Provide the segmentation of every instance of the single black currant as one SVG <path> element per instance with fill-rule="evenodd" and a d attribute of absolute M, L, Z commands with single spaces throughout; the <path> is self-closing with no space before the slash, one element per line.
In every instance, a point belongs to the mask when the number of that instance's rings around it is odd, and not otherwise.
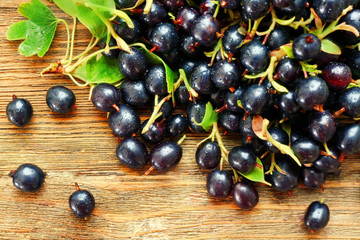
<path fill-rule="evenodd" d="M 78 218 L 86 218 L 91 215 L 95 208 L 95 201 L 94 197 L 89 191 L 80 189 L 77 183 L 75 183 L 76 189 L 76 191 L 72 193 L 70 197 L 69 198 L 69 204 L 70 208 Z"/>
<path fill-rule="evenodd" d="M 116 155 L 120 162 L 132 169 L 137 169 L 142 167 L 145 166 L 149 159 L 149 155 L 145 145 L 139 140 L 135 138 L 128 138 L 130 137 L 123 139 L 119 144 L 116 149 Z"/>
<path fill-rule="evenodd" d="M 233 180 L 231 174 L 224 170 L 215 169 L 217 170 L 212 171 L 207 177 L 207 190 L 210 196 L 216 198 L 225 198 L 229 196 L 231 194 L 233 186 Z"/>
<path fill-rule="evenodd" d="M 200 144 L 197 148 L 195 157 L 197 163 L 200 168 L 205 169 L 213 169 L 217 167 L 220 162 L 221 156 L 221 150 L 217 142 L 215 141 L 206 140 L 206 141 Z"/>
<path fill-rule="evenodd" d="M 256 189 L 252 184 L 244 182 L 238 182 L 234 185 L 233 194 L 233 199 L 235 203 L 239 208 L 244 209 L 251 209 L 255 207 L 258 203 L 259 201 L 259 197 L 258 193 Z"/>
<path fill-rule="evenodd" d="M 24 99 L 18 98 L 14 95 L 12 101 L 7 105 L 6 112 L 9 121 L 15 125 L 19 127 L 23 127 L 27 125 L 30 122 L 33 115 L 33 110 L 32 106 L 28 100 Z"/>
<path fill-rule="evenodd" d="M 43 183 L 45 178 L 45 174 L 42 170 L 42 169 L 37 166 L 33 164 L 22 164 L 14 171 L 9 172 L 9 176 L 13 178 L 13 183 L 15 187 L 24 192 L 33 192 L 38 191 L 41 187 Z"/>
<path fill-rule="evenodd" d="M 119 137 L 129 137 L 135 133 L 140 127 L 140 118 L 137 112 L 131 107 L 125 104 L 120 104 L 118 105 L 119 111 L 114 111 L 109 114 L 109 118 L 108 119 L 110 128 L 111 128 L 114 134 L 115 135 Z"/>
<path fill-rule="evenodd" d="M 99 110 L 103 112 L 110 112 L 116 109 L 121 99 L 121 95 L 119 89 L 113 85 L 106 83 L 100 83 L 93 88 L 91 96 L 91 99 L 95 107 Z"/>
<path fill-rule="evenodd" d="M 53 86 L 47 91 L 46 98 L 46 102 L 50 109 L 55 112 L 57 113 L 64 114 L 69 112 L 74 109 L 76 98 L 73 92 L 69 89 L 63 86 Z"/>
<path fill-rule="evenodd" d="M 315 231 L 317 231 L 324 228 L 328 224 L 330 217 L 330 211 L 327 205 L 318 201 L 315 201 L 310 204 L 306 211 L 304 222 L 305 226 L 310 230 Z"/>

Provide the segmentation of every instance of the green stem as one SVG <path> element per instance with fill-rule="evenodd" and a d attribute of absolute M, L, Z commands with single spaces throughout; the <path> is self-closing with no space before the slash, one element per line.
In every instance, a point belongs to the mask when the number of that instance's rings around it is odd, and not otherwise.
<path fill-rule="evenodd" d="M 79 60 L 74 64 L 71 66 L 67 66 L 69 67 L 65 68 L 64 73 L 69 73 L 76 69 L 78 66 L 85 62 L 86 62 L 96 55 L 101 53 L 105 51 L 105 49 L 101 49 L 97 51 L 80 60 Z M 116 46 L 113 47 L 110 47 L 110 50 L 119 48 Z"/>
<path fill-rule="evenodd" d="M 165 102 L 169 100 L 172 96 L 170 93 L 169 95 L 163 98 L 159 103 L 154 106 L 154 109 L 152 114 L 147 123 L 144 127 L 141 132 L 141 134 L 143 134 L 148 131 L 151 125 L 152 124 L 153 124 L 156 119 L 156 117 L 162 106 Z"/>
<path fill-rule="evenodd" d="M 62 61 L 66 61 L 69 55 L 70 47 L 70 32 L 68 23 L 64 20 L 63 19 L 59 19 L 58 21 L 64 23 L 65 26 L 67 31 L 67 45 L 66 54 Z"/>
<path fill-rule="evenodd" d="M 196 98 L 198 97 L 198 93 L 193 89 L 189 83 L 187 78 L 186 75 L 185 71 L 183 69 L 179 69 L 179 73 L 180 75 L 179 80 L 182 79 L 186 88 L 191 95 L 192 96 Z"/>
<path fill-rule="evenodd" d="M 65 67 L 70 66 L 73 60 L 73 56 L 74 44 L 75 36 L 76 28 L 77 18 L 75 18 L 77 17 L 73 18 L 73 28 L 71 38 L 70 55 L 68 63 L 63 67 Z"/>
<path fill-rule="evenodd" d="M 211 2 L 216 4 L 216 8 L 214 13 L 213 16 L 215 18 L 216 18 L 219 12 L 220 7 L 220 3 L 219 5 L 218 1 L 213 1 Z"/>
<path fill-rule="evenodd" d="M 100 40 L 100 39 L 97 38 L 90 47 L 87 48 L 84 52 L 73 58 L 73 60 L 78 60 L 76 59 L 82 60 L 84 56 L 96 46 L 97 46 L 97 45 Z"/>
<path fill-rule="evenodd" d="M 154 0 L 146 0 L 146 2 L 143 12 L 144 14 L 148 14 L 151 8 L 153 1 Z"/>
<path fill-rule="evenodd" d="M 177 145 L 181 145 L 185 139 L 186 137 L 186 135 L 183 135 L 181 139 L 179 139 L 177 143 L 179 144 Z"/>

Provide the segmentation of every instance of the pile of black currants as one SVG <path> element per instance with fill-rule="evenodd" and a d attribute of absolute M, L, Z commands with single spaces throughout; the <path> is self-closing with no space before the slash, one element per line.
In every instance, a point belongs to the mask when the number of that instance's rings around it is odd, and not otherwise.
<path fill-rule="evenodd" d="M 118 158 L 125 166 L 134 169 L 142 168 L 150 161 L 151 166 L 146 175 L 152 170 L 167 171 L 178 164 L 182 156 L 181 144 L 188 129 L 195 133 L 211 132 L 197 147 L 195 159 L 200 168 L 211 170 L 207 178 L 207 189 L 210 197 L 223 199 L 232 194 L 234 201 L 240 209 L 253 209 L 260 199 L 254 183 L 258 182 L 266 184 L 278 191 L 289 193 L 302 182 L 307 188 L 321 188 L 328 174 L 339 173 L 339 167 L 345 156 L 357 154 L 360 150 L 360 79 L 360 37 L 360 12 L 358 0 L 191 0 L 164 0 L 154 1 L 148 10 L 145 3 L 136 8 L 131 8 L 138 1 L 116 0 L 117 9 L 127 9 L 134 27 L 130 28 L 122 18 L 113 18 L 112 25 L 114 32 L 132 48 L 130 52 L 118 48 L 116 38 L 104 38 L 99 45 L 104 57 L 117 60 L 118 67 L 124 78 L 118 85 L 103 83 L 91 86 L 91 100 L 97 109 L 108 114 L 109 127 L 120 142 L 115 152 Z M 228 150 L 224 144 L 219 129 L 239 135 L 238 146 Z M 137 110 L 151 106 L 154 111 L 142 124 Z M 154 145 L 149 154 L 144 143 L 135 137 L 138 132 L 143 141 Z M 175 108 L 185 110 L 186 114 L 173 114 Z M 151 61 L 155 56 L 161 58 L 162 63 Z"/>

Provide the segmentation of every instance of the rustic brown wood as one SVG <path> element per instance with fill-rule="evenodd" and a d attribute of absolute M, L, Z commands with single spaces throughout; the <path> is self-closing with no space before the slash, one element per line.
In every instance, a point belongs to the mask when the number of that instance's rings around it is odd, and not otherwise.
<path fill-rule="evenodd" d="M 28 58 L 19 55 L 17 49 L 19 42 L 7 41 L 5 35 L 8 25 L 23 19 L 15 9 L 22 1 L 3 0 L 0 4 L 0 143 L 0 174 L 0 239 L 116 239 L 120 238 L 149 239 L 170 239 L 269 238 L 298 239 L 314 238 L 343 239 L 360 239 L 360 157 L 350 157 L 343 162 L 341 176 L 329 176 L 324 186 L 325 190 L 311 190 L 300 187 L 293 192 L 294 196 L 275 192 L 268 187 L 258 185 L 260 201 L 257 207 L 251 211 L 243 211 L 237 208 L 230 198 L 223 201 L 214 201 L 207 196 L 205 185 L 205 178 L 208 172 L 199 170 L 194 160 L 195 146 L 205 135 L 197 136 L 190 134 L 183 144 L 184 154 L 182 161 L 175 169 L 165 174 L 152 173 L 148 176 L 141 176 L 149 166 L 137 171 L 130 170 L 120 164 L 115 155 L 116 142 L 107 125 L 106 115 L 96 110 L 88 99 L 89 88 L 81 88 L 76 86 L 66 77 L 54 75 L 43 77 L 38 76 L 41 70 L 62 57 L 66 46 L 64 26 L 60 24 L 54 41 L 48 54 L 43 58 L 34 57 Z M 11 179 L 7 176 L 8 172 L 23 163 L 35 163 L 47 172 L 46 183 L 40 192 L 31 194 L 21 192 L 13 187 Z M 45 102 L 45 95 L 48 88 L 57 84 L 66 86 L 73 90 L 77 97 L 77 109 L 74 113 L 64 116 L 51 113 Z M 312 201 L 325 199 L 330 208 L 331 216 L 329 224 L 325 229 L 315 234 L 310 233 L 301 225 L 305 209 Z M 75 190 L 74 182 L 78 182 L 81 188 L 90 190 L 96 198 L 96 211 L 87 221 L 77 219 L 68 208 L 68 197 Z M 7 120 L 5 109 L 13 94 L 29 100 L 34 106 L 34 116 L 30 125 L 22 129 L 13 126 Z M 86 47 L 90 36 L 83 27 L 78 27 L 76 51 L 79 52 Z M 237 137 L 226 136 L 224 141 L 229 148 L 237 144 Z M 48 3 L 57 16 L 71 20 L 54 6 Z"/>

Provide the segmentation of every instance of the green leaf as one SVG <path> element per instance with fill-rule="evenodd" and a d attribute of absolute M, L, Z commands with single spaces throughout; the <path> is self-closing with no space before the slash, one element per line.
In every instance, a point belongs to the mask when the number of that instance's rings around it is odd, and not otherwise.
<path fill-rule="evenodd" d="M 337 55 L 341 55 L 341 50 L 336 44 L 331 41 L 327 39 L 322 39 L 321 42 L 321 51 L 325 52 L 329 54 Z"/>
<path fill-rule="evenodd" d="M 76 13 L 78 18 L 81 23 L 85 25 L 96 38 L 102 38 L 106 35 L 107 31 L 107 28 L 105 24 L 97 15 L 92 9 L 80 4 L 76 4 Z"/>
<path fill-rule="evenodd" d="M 240 174 L 244 177 L 254 182 L 260 182 L 268 185 L 271 186 L 271 184 L 266 181 L 265 180 L 264 168 L 262 163 L 260 159 L 258 157 L 256 160 L 256 166 L 250 172 L 246 173 L 237 172 Z"/>
<path fill-rule="evenodd" d="M 112 84 L 118 82 L 124 78 L 125 77 L 119 70 L 117 64 L 117 59 L 112 59 L 102 56 L 101 56 L 99 60 L 96 60 L 96 56 L 87 61 L 86 66 L 86 74 L 88 81 L 88 83 L 107 83 Z"/>
<path fill-rule="evenodd" d="M 275 19 L 276 22 L 281 25 L 286 26 L 291 24 L 296 18 L 295 16 L 293 17 L 292 18 L 283 20 L 279 19 Z"/>
<path fill-rule="evenodd" d="M 270 81 L 270 78 L 268 78 L 273 87 L 279 92 L 282 93 L 287 93 L 289 92 L 287 88 L 280 84 L 276 81 L 272 79 Z"/>
<path fill-rule="evenodd" d="M 52 42 L 59 20 L 53 14 L 48 7 L 39 0 L 31 0 L 31 3 L 24 3 L 20 4 L 18 10 L 20 14 L 29 19 L 29 20 L 19 22 L 11 25 L 7 33 L 7 40 L 19 40 L 26 39 L 20 44 L 19 49 L 20 54 L 27 56 L 32 56 L 36 54 L 40 57 L 44 56 L 48 50 Z"/>
<path fill-rule="evenodd" d="M 285 51 L 286 55 L 290 58 L 295 58 L 293 52 L 292 46 L 288 46 L 284 45 L 280 47 L 281 49 Z"/>
<path fill-rule="evenodd" d="M 88 82 L 89 82 L 87 77 L 86 68 L 86 63 L 85 63 L 83 64 L 82 64 L 75 69 L 72 73 L 73 76 L 87 83 Z"/>
<path fill-rule="evenodd" d="M 318 71 L 317 66 L 316 64 L 311 65 L 313 64 L 309 64 L 305 62 L 300 62 L 301 65 L 304 72 L 305 71 L 311 73 L 319 73 L 319 69 Z"/>
<path fill-rule="evenodd" d="M 76 17 L 76 0 L 53 0 L 58 7 L 66 13 L 74 18 Z"/>
<path fill-rule="evenodd" d="M 287 133 L 290 138 L 291 134 L 291 125 L 289 124 L 284 123 L 281 125 L 283 130 Z"/>
<path fill-rule="evenodd" d="M 178 80 L 178 74 L 172 71 L 170 68 L 160 57 L 153 53 L 149 51 L 143 43 L 135 43 L 130 46 L 135 46 L 140 47 L 147 57 L 147 60 L 152 64 L 163 64 L 164 68 L 165 68 L 167 85 L 168 89 L 168 93 L 173 93 L 174 91 L 174 83 L 177 78 Z"/>
<path fill-rule="evenodd" d="M 212 104 L 209 101 L 206 105 L 205 114 L 201 122 L 199 123 L 198 123 L 193 119 L 192 119 L 197 125 L 202 126 L 205 131 L 210 131 L 212 128 L 214 122 L 217 122 L 218 118 L 218 114 L 213 108 Z"/>

